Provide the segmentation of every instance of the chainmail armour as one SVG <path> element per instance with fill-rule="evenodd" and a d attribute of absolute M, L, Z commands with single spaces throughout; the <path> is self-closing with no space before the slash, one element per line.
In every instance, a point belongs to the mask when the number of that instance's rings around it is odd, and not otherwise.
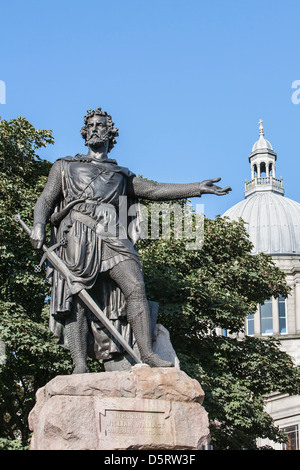
<path fill-rule="evenodd" d="M 52 245 L 60 237 L 65 236 L 68 241 L 67 247 L 61 247 L 58 254 L 76 277 L 68 282 L 49 266 L 47 274 L 51 287 L 50 328 L 57 337 L 60 344 L 69 348 L 75 365 L 74 373 L 87 372 L 86 357 L 89 350 L 91 329 L 94 335 L 94 343 L 98 341 L 98 346 L 93 345 L 93 353 L 97 358 L 108 359 L 116 352 L 120 352 L 112 341 L 107 343 L 100 326 L 95 326 L 95 319 L 88 325 L 89 316 L 84 306 L 76 294 L 83 288 L 97 292 L 105 312 L 124 336 L 135 338 L 142 360 L 152 366 L 171 366 L 152 352 L 150 328 L 150 317 L 149 304 L 146 297 L 141 263 L 133 244 L 137 240 L 110 236 L 107 227 L 116 224 L 118 235 L 123 230 L 115 214 L 110 209 L 111 205 L 117 208 L 120 196 L 124 195 L 136 202 L 137 198 L 161 201 L 200 196 L 200 183 L 182 184 L 158 183 L 137 177 L 127 169 L 118 166 L 115 160 L 93 161 L 82 155 L 56 160 L 50 172 L 47 183 L 35 206 L 34 215 L 34 224 L 46 224 L 53 212 L 62 211 L 71 202 L 76 203 L 56 228 L 52 226 Z M 99 283 L 99 273 L 105 273 L 111 283 L 115 283 L 115 287 L 109 286 L 114 297 L 108 297 L 105 281 Z M 97 223 L 97 230 L 91 225 L 90 221 Z M 126 324 L 131 326 L 133 334 L 129 332 Z M 106 344 L 105 348 L 101 347 L 101 342 Z"/>
<path fill-rule="evenodd" d="M 130 176 L 127 181 L 127 189 L 126 194 L 128 197 L 145 199 L 156 201 L 176 200 L 177 199 L 193 197 L 200 197 L 200 184 L 198 183 L 179 184 L 167 183 L 159 183 L 142 178 L 133 176 Z M 43 192 L 42 197 L 39 198 L 36 204 L 34 214 L 34 223 L 46 224 L 52 212 L 56 202 L 58 202 L 61 196 L 62 186 L 62 173 L 59 159 L 53 166 L 50 171 L 47 183 Z"/>

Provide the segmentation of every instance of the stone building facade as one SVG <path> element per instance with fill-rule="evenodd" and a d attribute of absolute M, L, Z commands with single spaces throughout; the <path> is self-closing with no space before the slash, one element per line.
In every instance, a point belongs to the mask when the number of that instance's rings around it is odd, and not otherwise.
<path fill-rule="evenodd" d="M 264 252 L 270 255 L 278 267 L 286 273 L 287 284 L 291 287 L 291 292 L 287 299 L 281 298 L 277 299 L 273 298 L 267 299 L 263 305 L 259 305 L 255 314 L 248 317 L 246 327 L 246 334 L 260 337 L 271 335 L 279 339 L 282 350 L 286 351 L 293 359 L 296 365 L 300 365 L 300 204 L 284 196 L 283 178 L 276 178 L 276 167 L 277 155 L 269 141 L 265 140 L 263 127 L 260 119 L 259 138 L 253 146 L 249 159 L 251 170 L 251 180 L 245 182 L 245 198 L 222 215 L 234 220 L 243 219 L 250 238 L 254 246 L 253 254 Z M 258 442 L 260 446 L 269 445 L 276 449 L 288 449 L 299 450 L 300 446 L 299 438 L 300 428 L 300 396 L 285 396 L 278 394 L 266 397 L 266 411 L 273 417 L 274 421 L 287 435 L 289 439 L 288 445 L 276 444 L 263 439 Z"/>

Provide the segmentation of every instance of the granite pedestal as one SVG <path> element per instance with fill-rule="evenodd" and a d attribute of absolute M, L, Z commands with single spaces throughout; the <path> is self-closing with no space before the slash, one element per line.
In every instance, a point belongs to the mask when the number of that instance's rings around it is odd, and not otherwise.
<path fill-rule="evenodd" d="M 209 441 L 208 415 L 202 405 L 204 394 L 199 383 L 177 368 L 151 368 L 146 365 L 136 365 L 128 371 L 117 371 L 64 376 L 57 376 L 37 392 L 35 406 L 29 415 L 29 425 L 33 433 L 31 444 L 31 450 L 83 450 L 176 449 L 201 450 Z"/>

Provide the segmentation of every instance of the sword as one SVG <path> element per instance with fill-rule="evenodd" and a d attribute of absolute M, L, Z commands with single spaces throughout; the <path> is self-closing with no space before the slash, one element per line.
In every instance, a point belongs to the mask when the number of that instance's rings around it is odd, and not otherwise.
<path fill-rule="evenodd" d="M 95 315 L 118 342 L 128 353 L 136 363 L 141 363 L 141 359 L 137 355 L 113 325 L 85 289 L 83 289 L 77 294 L 84 303 Z M 70 273 L 68 269 L 59 257 L 54 251 L 50 249 L 44 244 L 42 248 L 44 255 L 50 262 L 55 269 L 66 279 Z M 19 214 L 14 216 L 16 223 L 17 221 L 30 237 L 31 230 L 21 218 Z"/>

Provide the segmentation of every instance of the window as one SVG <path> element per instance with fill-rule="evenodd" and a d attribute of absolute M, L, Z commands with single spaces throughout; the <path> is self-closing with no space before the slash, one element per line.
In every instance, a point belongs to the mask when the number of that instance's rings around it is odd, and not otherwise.
<path fill-rule="evenodd" d="M 273 174 L 273 166 L 271 162 L 269 165 L 269 176 L 272 176 Z"/>
<path fill-rule="evenodd" d="M 254 314 L 249 314 L 247 320 L 247 333 L 249 336 L 254 335 Z"/>
<path fill-rule="evenodd" d="M 261 330 L 261 334 L 272 334 L 273 332 L 273 328 L 272 307 L 272 298 L 270 299 L 265 301 L 264 305 L 260 305 L 260 314 Z"/>
<path fill-rule="evenodd" d="M 263 335 L 271 335 L 274 333 L 273 322 L 273 314 L 277 316 L 277 307 L 273 312 L 273 306 L 272 304 L 276 302 L 278 306 L 278 316 L 276 319 L 274 316 L 275 326 L 275 334 L 287 334 L 287 317 L 286 300 L 283 296 L 279 296 L 278 300 L 273 299 L 271 298 L 267 300 L 263 304 L 259 306 L 260 334 Z M 259 333 L 259 329 L 255 332 L 254 322 L 255 315 L 249 314 L 247 318 L 247 335 L 252 337 L 255 333 Z"/>
<path fill-rule="evenodd" d="M 266 166 L 265 162 L 262 162 L 260 165 L 260 176 L 266 176 Z"/>
<path fill-rule="evenodd" d="M 299 450 L 299 436 L 298 425 L 293 425 L 295 426 L 289 426 L 282 429 L 282 430 L 286 435 L 289 441 L 285 444 L 283 444 L 283 450 Z"/>
<path fill-rule="evenodd" d="M 283 334 L 286 333 L 287 333 L 286 326 L 286 309 L 285 298 L 281 296 L 280 295 L 278 300 L 279 310 L 279 333 Z"/>

